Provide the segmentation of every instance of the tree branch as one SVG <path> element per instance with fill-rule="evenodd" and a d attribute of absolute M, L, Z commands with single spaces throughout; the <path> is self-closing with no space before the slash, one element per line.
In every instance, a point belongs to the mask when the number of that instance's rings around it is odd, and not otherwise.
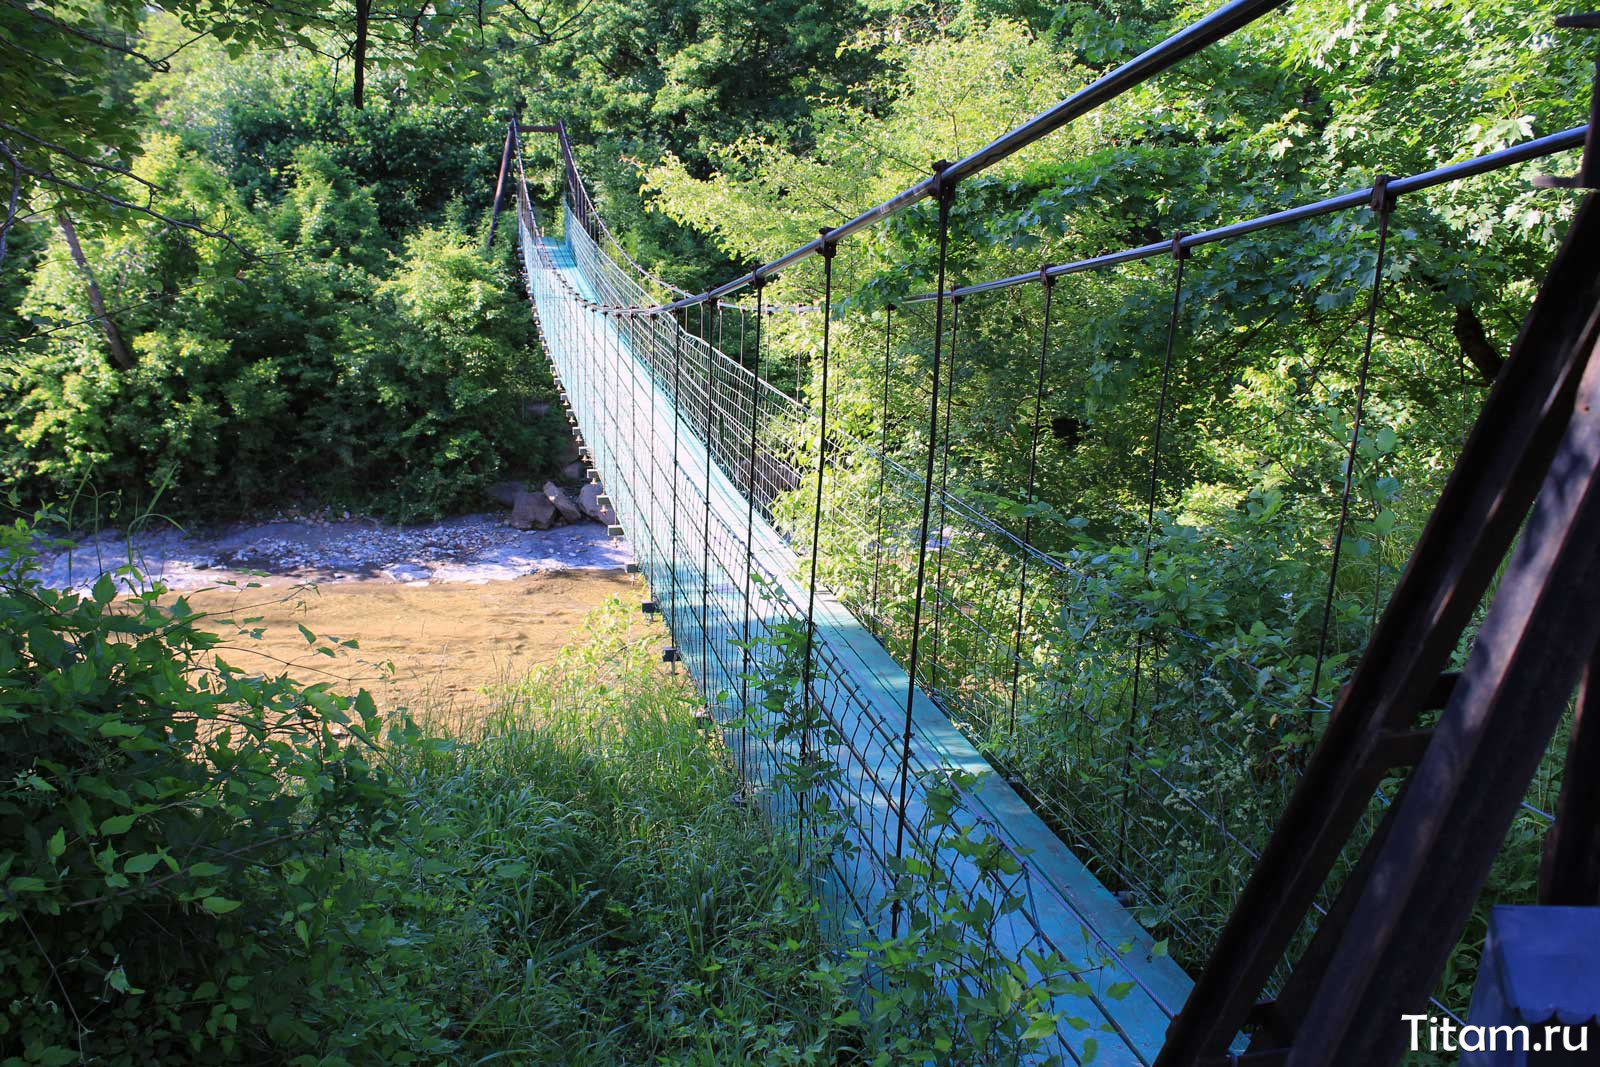
<path fill-rule="evenodd" d="M 75 163 L 88 168 L 107 172 L 128 178 L 144 186 L 153 192 L 161 192 L 161 188 L 148 180 L 140 177 L 128 169 L 108 163 L 94 161 L 75 153 L 61 145 L 45 140 L 17 127 L 0 121 L 0 129 L 16 135 L 49 151 L 63 156 Z"/>
<path fill-rule="evenodd" d="M 49 171 L 39 171 L 23 166 L 23 173 L 42 181 L 92 196 L 112 206 L 146 215 L 175 228 L 188 230 L 203 236 L 222 241 L 250 260 L 261 258 L 224 231 L 213 230 L 194 222 L 174 218 L 147 205 L 138 205 L 115 196 L 102 190 L 89 187 L 60 177 Z"/>
<path fill-rule="evenodd" d="M 42 22 L 69 35 L 106 49 L 120 53 L 139 60 L 157 72 L 164 73 L 170 72 L 170 66 L 162 59 L 153 58 L 136 49 L 107 40 L 28 6 L 17 3 L 13 0 L 5 0 L 6 5 L 37 21 Z"/>
<path fill-rule="evenodd" d="M 18 906 L 16 914 L 39 953 L 46 963 L 78 1027 L 77 1043 L 79 1048 L 80 1058 L 84 1058 L 83 1036 L 88 1030 L 79 1014 L 73 1001 L 55 964 L 29 922 L 23 909 Z"/>
<path fill-rule="evenodd" d="M 17 216 L 23 169 L 4 140 L 0 138 L 0 154 L 4 155 L 12 170 L 12 186 L 5 219 L 0 226 L 0 268 L 3 268 L 6 251 L 7 238 Z"/>
<path fill-rule="evenodd" d="M 101 291 L 92 268 L 88 262 L 77 236 L 75 227 L 67 210 L 63 207 L 57 210 L 57 221 L 67 244 L 70 255 L 84 277 L 88 299 L 92 310 L 99 322 L 114 362 L 120 369 L 129 370 L 134 367 L 135 361 L 113 320 L 107 312 Z"/>
<path fill-rule="evenodd" d="M 158 878 L 124 888 L 116 892 L 66 903 L 68 909 L 96 906 L 124 896 L 156 888 L 169 881 L 182 877 L 191 877 L 190 868 L 186 867 Z M 297 831 L 282 834 L 234 850 L 220 852 L 220 859 L 235 859 L 261 849 L 307 836 L 321 827 L 311 826 Z"/>

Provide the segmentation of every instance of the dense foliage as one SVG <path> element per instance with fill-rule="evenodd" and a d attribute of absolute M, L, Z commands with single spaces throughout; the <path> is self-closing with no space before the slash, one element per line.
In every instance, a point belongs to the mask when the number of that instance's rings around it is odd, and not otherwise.
<path fill-rule="evenodd" d="M 227 516 L 298 502 L 359 508 L 404 518 L 480 507 L 486 485 L 512 475 L 538 476 L 557 461 L 558 424 L 528 405 L 549 379 L 508 257 L 485 259 L 470 205 L 486 200 L 494 131 L 488 119 L 456 104 L 400 100 L 358 111 L 337 97 L 335 80 L 293 56 L 229 61 L 220 46 L 196 44 L 173 59 L 175 72 L 137 86 L 147 128 L 134 169 L 168 216 L 202 220 L 229 238 L 218 241 L 138 215 L 109 224 L 75 226 L 76 251 L 59 217 L 32 217 L 4 265 L 8 282 L 6 374 L 0 376 L 0 480 L 41 502 L 87 487 L 122 496 L 131 510 L 164 493 L 163 506 L 180 514 Z M 176 25 L 156 22 L 151 37 L 177 35 Z"/>
<path fill-rule="evenodd" d="M 686 679 L 664 676 L 653 636 L 615 599 L 590 619 L 586 643 L 500 693 L 489 716 L 433 736 L 401 712 L 380 717 L 371 697 L 236 669 L 228 657 L 251 650 L 252 619 L 204 617 L 127 569 L 83 594 L 50 590 L 36 580 L 37 531 L 20 522 L 0 529 L 0 924 L 0 1060 L 9 1065 L 74 1063 L 478 1063 L 491 1056 L 544 1064 L 671 1063 L 833 1065 L 922 1061 L 979 1066 L 1031 1062 L 1063 1021 L 1052 998 L 1090 993 L 1065 964 L 1038 984 L 987 940 L 994 924 L 1025 901 L 1002 893 L 999 913 L 981 910 L 943 873 L 957 853 L 1003 886 L 1018 875 L 1016 858 L 958 823 L 952 791 L 933 790 L 931 826 L 941 843 L 908 855 L 896 902 L 906 919 L 900 936 L 829 950 L 811 875 L 796 866 L 797 839 L 772 827 L 737 784 L 727 752 L 703 729 Z M 308 644 L 332 656 L 349 646 L 300 629 Z M 794 678 L 778 674 L 764 683 L 773 694 L 793 692 Z M 827 772 L 794 764 L 784 776 Z"/>
<path fill-rule="evenodd" d="M 182 598 L 163 605 L 151 590 L 117 603 L 119 581 L 105 575 L 88 595 L 50 591 L 33 578 L 33 532 L 21 523 L 0 530 L 0 924 L 0 1058 L 14 1064 L 236 1062 L 276 1046 L 292 1058 L 343 1040 L 343 1025 L 369 1007 L 394 1014 L 389 1036 L 353 1030 L 351 1036 L 406 1055 L 412 1038 L 428 1039 L 427 1005 L 397 998 L 398 989 L 367 986 L 366 969 L 383 955 L 388 934 L 360 913 L 366 892 L 340 858 L 351 849 L 390 837 L 401 812 L 393 777 L 374 756 L 378 725 L 372 700 L 247 674 L 228 665 L 224 640 L 199 628 Z"/>

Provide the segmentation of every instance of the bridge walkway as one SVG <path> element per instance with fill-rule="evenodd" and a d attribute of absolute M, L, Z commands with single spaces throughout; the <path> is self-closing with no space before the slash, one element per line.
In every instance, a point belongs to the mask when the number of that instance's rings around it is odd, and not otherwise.
<path fill-rule="evenodd" d="M 802 623 L 808 591 L 801 562 L 761 508 L 753 508 L 740 483 L 749 484 L 752 464 L 738 458 L 756 403 L 728 406 L 725 398 L 764 387 L 733 360 L 679 328 L 606 311 L 609 279 L 592 279 L 599 250 L 569 219 L 567 240 L 542 237 L 523 220 L 523 263 L 549 355 L 602 480 L 688 667 L 723 727 L 742 776 L 785 816 L 801 807 L 774 770 L 794 757 L 797 738 L 761 722 L 760 694 L 749 691 L 740 641 L 746 631 L 746 554 L 758 582 L 748 601 L 751 637 L 771 638 L 785 621 Z M 1070 1063 L 1086 1059 L 1085 1039 L 1093 1039 L 1097 1064 L 1151 1064 L 1192 983 L 1177 965 L 1156 950 L 1151 937 L 985 760 L 936 703 L 918 690 L 913 693 L 905 813 L 910 832 L 904 851 L 928 847 L 926 785 L 959 770 L 978 777 L 961 795 L 960 821 L 996 838 L 1017 861 L 1017 876 L 998 882 L 954 850 L 932 848 L 948 877 L 968 898 L 1017 896 L 1019 909 L 995 920 L 988 947 L 1036 972 L 1030 951 L 1072 960 L 1076 989 L 1054 1007 L 1089 1026 L 1081 1031 L 1066 1026 L 1060 1051 Z M 814 785 L 842 817 L 845 846 L 833 859 L 832 894 L 850 939 L 888 935 L 890 910 L 884 906 L 897 849 L 900 766 L 908 684 L 905 671 L 832 593 L 820 588 L 815 599 L 816 700 L 828 718 L 815 748 L 838 769 L 837 778 Z M 782 650 L 757 645 L 757 667 L 775 667 Z M 724 416 L 729 409 L 745 415 L 731 427 Z"/>

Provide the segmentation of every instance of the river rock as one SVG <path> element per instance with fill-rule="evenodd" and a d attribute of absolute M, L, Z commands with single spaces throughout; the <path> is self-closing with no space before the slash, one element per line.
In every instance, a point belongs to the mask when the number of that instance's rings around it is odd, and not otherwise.
<path fill-rule="evenodd" d="M 555 507 L 563 523 L 575 523 L 581 521 L 584 515 L 580 508 L 563 489 L 552 482 L 547 481 L 543 486 L 543 492 Z"/>
<path fill-rule="evenodd" d="M 579 485 L 586 481 L 587 465 L 580 460 L 566 464 L 559 473 L 563 482 L 570 484 Z"/>
<path fill-rule="evenodd" d="M 518 493 L 526 487 L 521 480 L 503 480 L 487 486 L 484 491 L 486 497 L 506 507 L 513 507 Z"/>
<path fill-rule="evenodd" d="M 559 514 L 555 505 L 548 496 L 541 492 L 531 492 L 524 490 L 516 494 L 509 523 L 513 527 L 526 530 L 533 529 L 545 530 L 555 525 Z"/>
<path fill-rule="evenodd" d="M 601 505 L 600 498 L 603 494 L 602 486 L 592 483 L 584 485 L 579 495 L 578 504 L 585 515 L 608 526 L 616 523 L 615 511 L 608 505 Z"/>

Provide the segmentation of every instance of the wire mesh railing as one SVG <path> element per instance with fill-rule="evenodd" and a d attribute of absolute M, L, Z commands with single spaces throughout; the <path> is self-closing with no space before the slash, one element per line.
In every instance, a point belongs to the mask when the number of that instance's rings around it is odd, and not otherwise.
<path fill-rule="evenodd" d="M 941 486 L 934 487 L 935 525 L 928 545 L 936 560 L 927 599 L 932 611 L 917 681 L 990 757 L 1017 779 L 1036 811 L 1186 959 L 1203 959 L 1300 777 L 1294 753 L 1311 747 L 1329 708 L 1327 688 L 1339 675 L 1319 648 L 1310 680 L 1160 617 L 1165 595 L 1148 571 L 1150 555 L 1133 547 L 1108 559 L 1074 562 L 1044 552 Z M 924 480 L 871 445 L 835 430 L 830 435 L 819 549 L 821 578 L 903 664 L 909 659 L 920 539 L 918 509 Z M 813 512 L 805 472 L 817 467 L 817 414 L 771 387 L 760 392 L 761 424 L 775 430 L 763 438 L 763 477 L 752 483 L 759 509 L 800 554 L 808 550 Z M 1393 184 L 1418 190 L 1573 147 L 1575 131 L 1551 139 Z M 1371 189 L 1277 215 L 1279 226 L 1294 223 L 1328 209 L 1355 211 L 1371 205 Z M 1300 928 L 1303 946 L 1340 888 L 1358 849 L 1353 848 Z M 1549 823 L 1546 775 L 1523 804 L 1524 818 L 1536 827 Z M 1370 835 L 1393 795 L 1389 787 L 1374 794 L 1362 836 Z M 1113 571 L 1146 567 L 1145 582 L 1113 581 Z M 1219 229 L 1220 241 L 1258 231 L 1253 224 Z M 1286 747 L 1283 721 L 1293 721 L 1306 737 Z M 1144 596 L 1117 593 L 1134 585 L 1150 591 Z"/>
<path fill-rule="evenodd" d="M 996 820 L 984 786 L 951 776 L 954 768 L 981 769 L 975 750 L 951 762 L 950 747 L 960 736 L 933 737 L 898 722 L 908 683 L 875 641 L 826 591 L 815 608 L 815 641 L 803 646 L 809 593 L 781 509 L 805 479 L 794 443 L 807 429 L 806 411 L 666 310 L 650 309 L 647 295 L 595 242 L 588 229 L 568 211 L 563 241 L 548 239 L 540 231 L 523 189 L 519 205 L 522 263 L 542 336 L 594 468 L 676 643 L 672 653 L 694 677 L 751 797 L 796 834 L 828 872 L 821 881 L 842 937 L 859 941 L 907 930 L 920 903 L 895 895 L 909 857 L 934 858 L 952 890 L 993 916 L 973 952 L 995 952 L 1036 972 L 1048 959 L 1082 983 L 1061 1008 L 1105 1033 L 1122 1034 L 1123 1051 L 1100 1062 L 1146 1062 L 1181 1000 L 1187 983 L 1104 893 L 1103 914 L 1087 909 L 1023 852 L 1016 827 Z M 962 798 L 954 820 L 934 818 L 929 799 L 949 789 Z M 1067 1028 L 1056 1051 L 1072 1063 L 1086 1055 L 1081 1036 Z M 954 836 L 1008 858 L 986 866 L 952 844 Z"/>

